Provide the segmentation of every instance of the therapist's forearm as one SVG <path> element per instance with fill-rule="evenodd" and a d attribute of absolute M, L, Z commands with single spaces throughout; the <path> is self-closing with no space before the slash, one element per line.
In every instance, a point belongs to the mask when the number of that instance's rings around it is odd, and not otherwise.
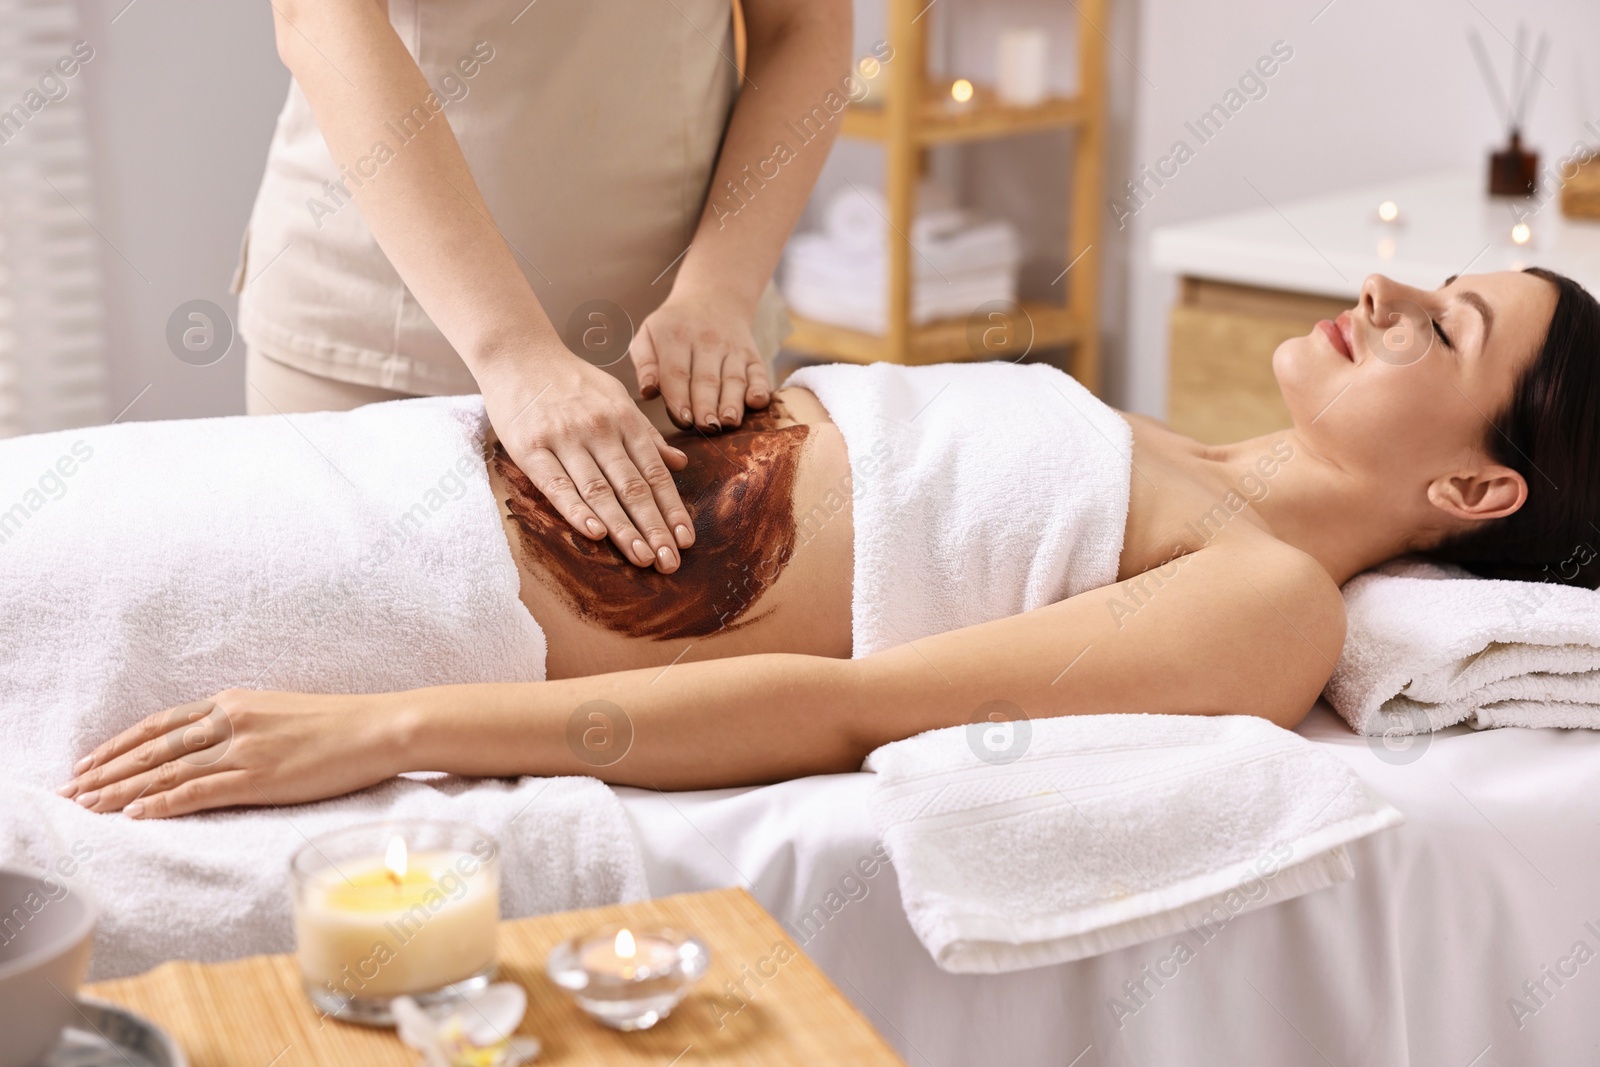
<path fill-rule="evenodd" d="M 394 156 L 353 191 L 364 221 L 407 286 L 478 378 L 512 353 L 524 361 L 533 349 L 555 356 L 564 351 L 529 282 L 493 222 L 443 112 L 429 110 L 432 117 L 410 141 L 391 146 Z M 280 55 L 305 95 L 335 162 L 364 179 L 357 167 L 378 142 L 393 141 L 386 124 L 427 101 L 433 92 L 389 22 L 381 0 L 274 0 L 274 18 Z"/>
<path fill-rule="evenodd" d="M 675 294 L 704 293 L 737 300 L 746 313 L 751 313 L 811 192 L 838 130 L 838 115 L 809 141 L 801 142 L 788 124 L 822 107 L 830 92 L 844 98 L 843 79 L 851 71 L 852 11 L 850 0 L 745 0 L 748 49 L 747 76 L 731 117 L 702 216 L 674 286 Z M 789 150 L 788 158 L 774 150 L 781 144 Z"/>

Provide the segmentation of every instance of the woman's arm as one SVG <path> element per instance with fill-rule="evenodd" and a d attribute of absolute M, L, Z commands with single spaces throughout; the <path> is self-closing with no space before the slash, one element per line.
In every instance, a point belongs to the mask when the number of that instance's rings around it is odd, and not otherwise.
<path fill-rule="evenodd" d="M 1338 658 L 1344 635 L 1343 603 L 1337 588 L 1314 559 L 1276 544 L 1267 553 L 1203 550 L 1165 569 L 1017 616 L 916 640 L 856 661 L 770 653 L 527 685 L 445 687 L 400 694 L 393 726 L 394 750 L 413 754 L 405 769 L 427 767 L 480 776 L 591 774 L 616 784 L 672 789 L 726 787 L 856 770 L 873 748 L 932 729 L 965 724 L 989 701 L 1017 704 L 1029 718 L 1098 713 L 1255 714 L 1292 728 L 1310 710 Z M 604 701 L 624 712 L 633 737 L 625 755 L 604 767 L 583 758 L 568 731 L 574 712 L 590 701 Z"/>
<path fill-rule="evenodd" d="M 856 661 L 771 653 L 541 683 L 449 686 L 361 698 L 236 691 L 152 717 L 88 756 L 63 792 L 100 811 L 120 810 L 138 797 L 138 816 L 173 815 L 234 804 L 288 803 L 337 795 L 415 768 L 477 776 L 592 774 L 612 783 L 667 789 L 722 787 L 855 770 L 875 747 L 934 728 L 969 723 L 980 706 L 999 699 L 1016 704 L 1031 718 L 1094 713 L 1256 714 L 1291 727 L 1310 709 L 1339 655 L 1345 630 L 1339 591 L 1314 559 L 1270 541 L 1263 545 L 1208 548 L 1146 575 L 1018 616 L 925 638 Z M 604 763 L 575 735 L 591 726 L 612 731 Z"/>
<path fill-rule="evenodd" d="M 667 300 L 644 321 L 631 351 L 645 396 L 658 387 L 670 412 L 682 423 L 711 428 L 740 422 L 746 405 L 766 406 L 771 385 L 750 331 L 757 301 L 775 270 L 781 250 L 805 205 L 835 137 L 841 119 L 828 105 L 842 106 L 847 94 L 843 80 L 851 72 L 852 8 L 850 0 L 744 0 L 748 57 L 746 77 L 730 119 L 702 216 Z M 815 136 L 802 143 L 792 126 L 806 120 Z M 816 108 L 827 121 L 810 118 Z"/>
<path fill-rule="evenodd" d="M 376 179 L 362 183 L 354 194 L 362 217 L 401 278 L 466 363 L 483 391 L 490 420 L 511 456 L 576 529 L 595 539 L 609 536 L 635 564 L 671 571 L 678 566 L 677 550 L 691 545 L 693 527 L 666 464 L 681 469 L 687 460 L 660 437 L 617 380 L 567 351 L 488 212 L 448 122 L 427 122 L 415 138 L 396 148 Z M 336 163 L 353 166 L 379 142 L 389 140 L 385 124 L 432 99 L 433 92 L 388 20 L 385 0 L 274 0 L 274 22 L 280 55 L 304 93 Z"/>

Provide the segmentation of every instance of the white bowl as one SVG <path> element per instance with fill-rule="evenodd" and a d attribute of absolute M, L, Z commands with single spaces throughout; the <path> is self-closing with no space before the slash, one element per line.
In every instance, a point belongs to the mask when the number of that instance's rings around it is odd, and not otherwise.
<path fill-rule="evenodd" d="M 74 1003 L 75 991 L 87 971 L 96 916 L 94 907 L 83 895 L 72 891 L 60 877 L 16 867 L 0 867 L 0 1036 L 0 1067 L 31 1067 L 50 1053 L 68 1022 L 76 1018 Z"/>

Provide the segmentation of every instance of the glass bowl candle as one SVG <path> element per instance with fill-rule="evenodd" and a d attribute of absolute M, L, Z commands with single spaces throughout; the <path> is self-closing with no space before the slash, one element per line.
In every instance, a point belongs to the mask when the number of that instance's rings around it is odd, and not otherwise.
<path fill-rule="evenodd" d="M 486 987 L 496 972 L 496 929 L 499 918 L 498 846 L 490 836 L 462 823 L 416 820 L 361 825 L 318 836 L 299 850 L 291 863 L 298 962 L 308 996 L 319 1011 L 347 1021 L 380 1026 L 394 1025 L 389 1001 L 406 994 L 425 1007 Z"/>
<path fill-rule="evenodd" d="M 573 993 L 578 1005 L 605 1026 L 624 1031 L 648 1029 L 667 1016 L 709 967 L 709 951 L 699 939 L 671 928 L 633 928 L 614 924 L 596 929 L 557 945 L 547 959 L 547 973 L 555 983 Z"/>

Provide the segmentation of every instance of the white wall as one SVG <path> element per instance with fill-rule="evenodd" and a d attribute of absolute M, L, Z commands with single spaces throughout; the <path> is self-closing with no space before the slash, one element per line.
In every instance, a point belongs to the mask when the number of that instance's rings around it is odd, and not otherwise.
<path fill-rule="evenodd" d="M 239 342 L 218 364 L 196 368 L 177 359 L 166 345 L 166 320 L 178 305 L 196 298 L 211 300 L 233 315 L 237 301 L 228 291 L 240 242 L 259 179 L 276 114 L 287 91 L 288 75 L 277 59 L 268 2 L 258 0 L 79 0 L 82 33 L 96 48 L 96 58 L 83 69 L 96 162 L 98 226 L 103 236 L 111 417 L 148 387 L 125 417 L 129 420 L 229 414 L 243 412 L 243 351 Z"/>
<path fill-rule="evenodd" d="M 1165 411 L 1166 317 L 1173 283 L 1148 267 L 1148 237 L 1154 226 L 1265 205 L 1246 180 L 1277 204 L 1392 178 L 1450 169 L 1486 171 L 1488 151 L 1504 139 L 1465 37 L 1469 26 L 1482 33 L 1491 56 L 1507 68 L 1519 18 L 1554 39 L 1530 122 L 1530 142 L 1549 158 L 1566 153 L 1586 118 L 1600 119 L 1600 76 L 1591 59 L 1600 39 L 1600 7 L 1591 0 L 1333 0 L 1260 0 L 1230 0 L 1225 4 L 1172 0 L 1142 0 L 1142 35 L 1136 55 L 1129 55 L 1152 85 L 1141 80 L 1131 158 L 1108 175 L 1114 191 L 1142 165 L 1166 154 L 1178 137 L 1197 143 L 1182 126 L 1222 96 L 1246 68 L 1281 38 L 1294 48 L 1294 57 L 1268 83 L 1268 96 L 1249 103 L 1127 224 L 1130 240 L 1127 405 L 1158 416 Z"/>

